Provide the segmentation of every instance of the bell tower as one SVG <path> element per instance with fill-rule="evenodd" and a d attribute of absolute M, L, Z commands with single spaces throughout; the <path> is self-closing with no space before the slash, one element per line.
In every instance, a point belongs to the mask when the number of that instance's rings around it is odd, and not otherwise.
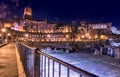
<path fill-rule="evenodd" d="M 28 7 L 25 7 L 24 12 L 23 19 L 27 19 L 32 20 L 32 8 Z"/>

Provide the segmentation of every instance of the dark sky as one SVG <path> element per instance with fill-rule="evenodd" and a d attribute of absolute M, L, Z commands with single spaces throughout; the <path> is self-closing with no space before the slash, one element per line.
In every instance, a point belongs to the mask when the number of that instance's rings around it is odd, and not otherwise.
<path fill-rule="evenodd" d="M 73 20 L 80 22 L 78 21 L 83 21 L 85 20 L 89 22 L 113 22 L 113 26 L 119 26 L 120 24 L 120 1 L 118 0 L 0 0 L 0 7 L 3 7 L 1 8 L 0 9 L 0 19 L 7 19 L 15 17 L 13 16 L 17 16 L 21 18 L 22 18 L 23 10 L 23 9 L 25 6 L 29 6 L 32 7 L 33 11 L 33 18 L 36 19 L 48 19 L 50 21 L 59 20 L 57 21 L 64 22 L 68 22 L 75 21 Z"/>

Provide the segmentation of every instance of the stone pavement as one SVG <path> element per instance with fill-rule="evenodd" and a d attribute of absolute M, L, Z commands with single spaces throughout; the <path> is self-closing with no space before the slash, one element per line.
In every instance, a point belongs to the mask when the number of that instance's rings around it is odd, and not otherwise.
<path fill-rule="evenodd" d="M 62 53 L 58 52 L 60 53 L 54 52 L 55 53 L 48 51 L 46 50 L 48 49 L 44 49 L 41 51 L 45 52 L 44 51 L 50 55 L 51 55 L 57 58 L 73 65 L 84 70 L 94 74 L 100 77 L 120 77 L 120 62 L 118 62 L 118 60 L 112 57 L 107 56 L 103 55 L 94 55 L 89 53 L 81 52 L 69 53 L 71 54 L 60 52 Z"/>
<path fill-rule="evenodd" d="M 16 52 L 15 44 L 14 43 L 10 43 L 12 44 L 9 44 L 1 48 L 0 49 L 0 77 L 18 77 L 18 70 L 17 65 Z"/>

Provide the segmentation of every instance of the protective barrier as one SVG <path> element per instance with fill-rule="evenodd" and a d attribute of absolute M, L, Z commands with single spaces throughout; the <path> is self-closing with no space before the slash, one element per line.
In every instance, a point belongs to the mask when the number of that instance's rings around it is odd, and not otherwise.
<path fill-rule="evenodd" d="M 96 75 L 92 74 L 81 69 L 60 60 L 45 53 L 40 51 L 39 49 L 30 47 L 26 45 L 19 43 L 17 43 L 17 45 L 21 59 L 22 62 L 24 67 L 25 72 L 27 77 L 97 77 Z"/>

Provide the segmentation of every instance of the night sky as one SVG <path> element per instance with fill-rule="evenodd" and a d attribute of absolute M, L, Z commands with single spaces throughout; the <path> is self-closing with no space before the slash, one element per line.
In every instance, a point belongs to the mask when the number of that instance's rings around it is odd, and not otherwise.
<path fill-rule="evenodd" d="M 113 22 L 113 26 L 118 26 L 119 28 L 120 22 L 120 4 L 119 0 L 0 0 L 0 19 L 10 19 L 16 16 L 20 18 L 22 18 L 24 6 L 25 7 L 27 6 L 32 7 L 33 11 L 33 18 L 37 20 L 46 19 L 50 20 L 48 21 L 53 21 L 58 20 L 56 21 L 67 23 L 73 21 L 79 21 L 96 22 Z"/>

